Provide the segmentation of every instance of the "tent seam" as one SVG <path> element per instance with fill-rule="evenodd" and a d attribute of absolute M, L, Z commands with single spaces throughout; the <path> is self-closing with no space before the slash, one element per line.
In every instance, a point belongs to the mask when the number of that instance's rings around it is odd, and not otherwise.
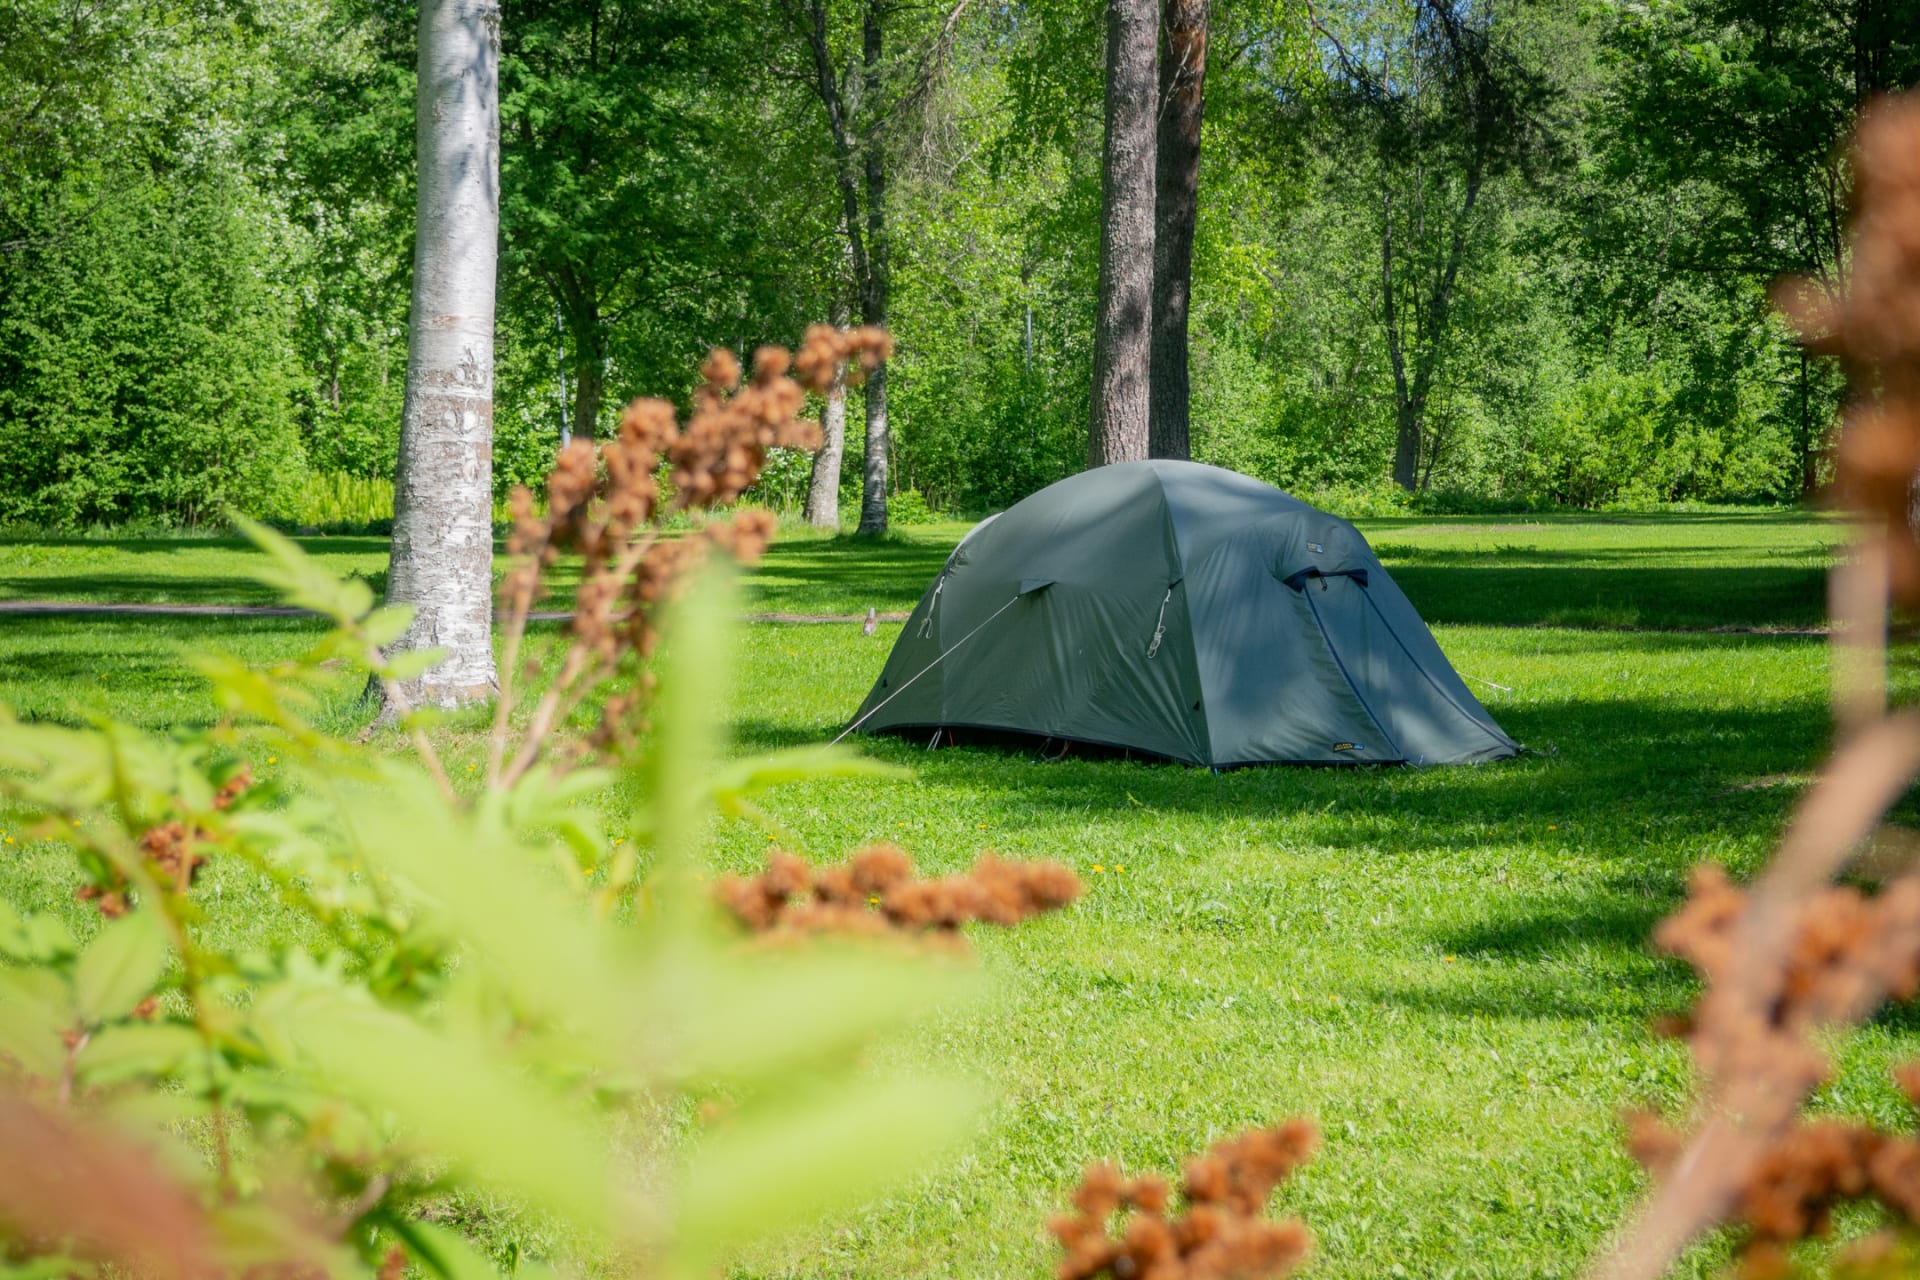
<path fill-rule="evenodd" d="M 1184 590 L 1188 575 L 1185 553 L 1172 513 L 1173 509 L 1159 468 L 1151 468 L 1150 473 L 1160 494 L 1164 522 L 1173 552 L 1186 615 L 1185 628 L 1187 669 L 1193 680 L 1193 688 L 1197 691 L 1199 742 L 1204 751 L 1204 763 L 1211 768 L 1215 763 L 1215 745 L 1212 740 L 1210 718 L 1208 714 L 1208 691 L 1200 668 L 1191 593 Z"/>
<path fill-rule="evenodd" d="M 1397 741 L 1387 729 L 1366 698 L 1359 690 L 1328 631 L 1310 592 L 1302 591 L 1328 651 L 1348 688 L 1380 734 L 1392 749 L 1395 755 L 1403 759 L 1408 758 Z"/>
<path fill-rule="evenodd" d="M 1497 733 L 1479 718 L 1471 714 L 1439 684 L 1420 661 L 1413 655 L 1371 595 L 1367 594 L 1365 598 L 1368 604 L 1408 661 L 1447 704 L 1482 732 L 1504 747 L 1518 746 L 1516 742 L 1502 732 Z"/>

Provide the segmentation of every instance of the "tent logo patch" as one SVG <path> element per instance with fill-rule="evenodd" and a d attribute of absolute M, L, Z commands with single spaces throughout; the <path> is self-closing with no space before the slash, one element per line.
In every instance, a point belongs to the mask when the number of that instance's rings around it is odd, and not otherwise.
<path fill-rule="evenodd" d="M 1308 541 L 1305 545 L 1309 551 L 1316 554 L 1323 554 L 1325 549 L 1322 543 Z"/>
<path fill-rule="evenodd" d="M 1350 742 L 1338 742 L 1332 745 L 1333 753 L 1352 752 L 1363 749 L 1357 744 Z"/>

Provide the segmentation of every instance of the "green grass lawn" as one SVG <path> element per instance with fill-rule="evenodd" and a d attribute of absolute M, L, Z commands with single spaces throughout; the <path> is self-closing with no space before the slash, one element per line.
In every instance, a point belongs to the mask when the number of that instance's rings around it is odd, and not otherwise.
<path fill-rule="evenodd" d="M 1311 1114 L 1326 1134 L 1322 1154 L 1279 1198 L 1314 1229 L 1321 1277 L 1571 1276 L 1644 1185 L 1620 1147 L 1616 1115 L 1627 1105 L 1679 1106 L 1689 1085 L 1684 1053 L 1646 1026 L 1691 997 L 1685 970 L 1649 955 L 1647 929 L 1677 902 L 1686 868 L 1710 858 L 1749 872 L 1767 852 L 1826 746 L 1826 653 L 1818 636 L 1823 571 L 1843 529 L 1816 516 L 1740 515 L 1368 522 L 1365 527 L 1461 672 L 1510 688 L 1474 687 L 1507 730 L 1539 753 L 1482 768 L 1211 771 L 864 739 L 860 749 L 913 768 L 913 781 L 799 785 L 766 805 L 821 860 L 875 839 L 899 842 L 929 871 L 963 868 L 982 849 L 1069 861 L 1090 883 L 1088 898 L 1064 914 L 978 940 L 996 1000 L 942 1020 L 904 1051 L 975 1072 L 999 1097 L 970 1148 L 907 1190 L 742 1261 L 741 1277 L 1043 1276 L 1053 1256 L 1042 1225 L 1090 1158 L 1173 1171 L 1182 1156 L 1243 1125 Z M 296 651 L 315 631 L 303 620 L 0 617 L 0 696 L 28 714 L 66 717 L 101 708 L 158 728 L 205 714 L 176 652 L 219 645 L 259 662 Z M 731 720 L 742 753 L 831 738 L 876 676 L 898 626 L 759 625 L 746 628 Z M 228 543 L 0 544 L 0 594 L 20 598 L 264 599 L 239 579 L 249 554 Z M 908 608 L 962 529 L 936 525 L 878 545 L 799 537 L 777 547 L 751 585 L 754 608 L 801 613 Z M 1896 1124 L 1908 1113 L 1885 1068 L 1920 1049 L 1920 1021 L 1900 1013 L 1854 1037 L 1822 1105 Z M 64 900 L 52 858 L 7 847 L 0 894 L 25 906 Z M 715 823 L 715 864 L 744 871 L 765 853 L 765 835 L 743 824 Z M 319 539 L 339 567 L 378 571 L 378 543 Z M 274 929 L 270 904 L 228 901 L 233 929 Z M 1894 677 L 1904 697 L 1920 691 L 1920 665 L 1901 649 Z"/>
<path fill-rule="evenodd" d="M 1812 627 L 1822 621 L 1824 568 L 1846 531 L 1836 519 L 1791 511 L 1474 518 L 1407 517 L 1358 521 L 1377 552 L 1430 623 L 1665 629 Z M 272 593 L 246 576 L 255 554 L 243 540 L 202 538 L 155 538 L 109 541 L 0 539 L 0 600 L 273 604 Z M 755 612 L 830 613 L 909 610 L 967 525 L 945 523 L 901 528 L 879 543 L 787 530 L 749 584 L 747 604 Z M 387 542 L 381 537 L 316 537 L 297 540 L 334 572 L 383 581 Z"/>

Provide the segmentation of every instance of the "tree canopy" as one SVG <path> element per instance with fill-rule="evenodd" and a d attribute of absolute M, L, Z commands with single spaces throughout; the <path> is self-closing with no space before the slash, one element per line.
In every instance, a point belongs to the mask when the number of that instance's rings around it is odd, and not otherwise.
<path fill-rule="evenodd" d="M 1189 309 L 1192 455 L 1339 504 L 1387 501 L 1395 484 L 1439 501 L 1516 504 L 1801 498 L 1822 480 L 1838 374 L 1794 348 L 1764 302 L 1772 280 L 1791 271 L 1831 289 L 1845 273 L 1843 137 L 1863 102 L 1920 79 L 1920 5 L 1704 0 L 1588 6 L 1533 0 L 1262 4 L 1223 0 L 1211 8 Z M 885 487 L 963 513 L 995 509 L 1085 465 L 1099 267 L 1104 23 L 1096 7 L 1039 0 L 987 7 L 684 0 L 507 0 L 502 9 L 502 188 L 495 471 L 499 487 L 542 473 L 565 434 L 604 431 L 632 395 L 685 392 L 684 372 L 708 346 L 796 340 L 808 320 L 859 313 L 864 299 L 847 229 L 884 228 L 887 321 L 899 345 L 886 382 Z M 274 517 L 308 473 L 392 474 L 400 415 L 412 225 L 413 9 L 356 0 L 18 0 L 0 19 L 0 521 L 49 525 L 206 522 L 227 507 Z M 805 464 L 775 458 L 759 496 L 797 504 Z M 860 458 L 869 406 L 852 390 L 846 454 Z M 823 114 L 823 65 L 851 130 L 838 138 Z M 869 67 L 863 33 L 877 21 L 885 41 Z M 813 50 L 802 20 L 818 10 L 824 44 Z"/>

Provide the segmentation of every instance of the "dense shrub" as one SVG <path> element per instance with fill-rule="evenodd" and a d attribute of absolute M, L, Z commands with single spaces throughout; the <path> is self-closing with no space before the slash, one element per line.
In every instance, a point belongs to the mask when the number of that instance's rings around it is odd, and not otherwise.
<path fill-rule="evenodd" d="M 292 366 L 288 299 L 271 283 L 272 231 L 267 217 L 241 183 L 220 174 L 185 172 L 160 181 L 85 193 L 100 202 L 92 214 L 10 256 L 0 273 L 0 520 L 64 528 L 129 520 L 194 525 L 216 518 L 225 505 L 248 513 L 280 514 L 305 468 L 288 401 Z"/>

